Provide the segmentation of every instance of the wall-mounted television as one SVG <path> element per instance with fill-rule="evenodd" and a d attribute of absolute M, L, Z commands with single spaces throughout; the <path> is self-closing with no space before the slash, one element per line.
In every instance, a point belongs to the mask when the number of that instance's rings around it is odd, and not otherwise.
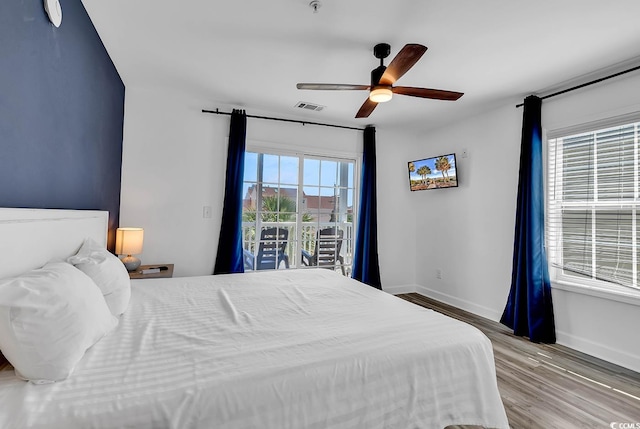
<path fill-rule="evenodd" d="M 451 154 L 443 155 L 408 162 L 408 167 L 410 190 L 414 191 L 457 187 L 458 183 L 455 152 Z"/>

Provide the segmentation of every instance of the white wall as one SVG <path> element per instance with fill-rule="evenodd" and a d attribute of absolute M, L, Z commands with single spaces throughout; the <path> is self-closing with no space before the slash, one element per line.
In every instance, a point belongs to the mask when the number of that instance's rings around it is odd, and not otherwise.
<path fill-rule="evenodd" d="M 144 252 L 140 257 L 144 263 L 175 263 L 175 276 L 207 275 L 212 273 L 216 254 L 223 201 L 229 116 L 200 113 L 202 109 L 220 108 L 230 112 L 230 107 L 160 89 L 126 88 L 120 226 L 140 226 L 145 228 Z M 412 254 L 414 236 L 411 229 L 404 226 L 415 222 L 414 216 L 403 208 L 409 203 L 402 191 L 407 185 L 403 163 L 407 164 L 396 148 L 406 139 L 395 139 L 379 129 L 377 133 L 379 191 L 379 252 L 383 285 L 392 289 L 396 287 L 415 289 L 415 259 Z M 247 120 L 247 146 L 268 146 L 323 154 L 334 153 L 360 156 L 362 151 L 362 132 L 357 131 L 254 119 Z M 203 206 L 212 206 L 212 218 L 203 218 Z M 270 113 L 247 110 L 247 114 L 266 115 Z"/>
<path fill-rule="evenodd" d="M 417 218 L 416 263 L 417 291 L 492 319 L 500 319 L 510 288 L 522 117 L 522 110 L 514 107 L 522 99 L 514 99 L 512 103 L 461 122 L 453 126 L 416 137 L 407 152 L 407 158 L 416 159 L 453 152 L 459 155 L 466 147 L 469 157 L 457 159 L 460 188 L 454 189 L 416 192 L 410 204 Z M 558 342 L 640 372 L 640 342 L 635 339 L 634 330 L 640 323 L 640 299 L 624 302 L 560 289 L 554 286 L 553 294 Z M 543 128 L 552 130 L 640 110 L 640 76 L 630 76 L 543 101 Z M 436 279 L 436 269 L 442 270 L 442 279 Z"/>
<path fill-rule="evenodd" d="M 199 113 L 205 105 L 197 100 L 186 100 L 169 93 L 158 91 L 139 90 L 127 87 L 125 102 L 120 226 L 139 226 L 145 229 L 143 254 L 139 256 L 144 264 L 174 263 L 176 276 L 205 274 L 212 273 L 220 223 L 221 203 L 223 197 L 226 151 L 225 141 L 228 131 L 222 124 L 221 118 Z M 212 207 L 212 218 L 204 219 L 202 211 L 204 205 Z"/>
<path fill-rule="evenodd" d="M 509 290 L 517 183 L 520 127 L 520 112 L 515 109 L 515 103 L 463 122 L 452 127 L 419 137 L 407 156 L 412 160 L 456 152 L 458 188 L 418 191 L 411 194 L 413 210 L 417 218 L 416 279 L 423 293 L 494 320 L 499 318 Z M 441 271 L 441 280 L 436 277 L 437 269 Z M 461 156 L 464 148 L 467 153 L 466 159 Z"/>
<path fill-rule="evenodd" d="M 416 259 L 414 253 L 416 238 L 416 218 L 411 206 L 407 165 L 408 160 L 405 154 L 405 148 L 412 139 L 410 135 L 398 130 L 377 128 L 376 133 L 378 220 L 378 231 L 380 266 L 383 286 L 384 290 L 391 293 L 412 292 L 416 290 Z"/>

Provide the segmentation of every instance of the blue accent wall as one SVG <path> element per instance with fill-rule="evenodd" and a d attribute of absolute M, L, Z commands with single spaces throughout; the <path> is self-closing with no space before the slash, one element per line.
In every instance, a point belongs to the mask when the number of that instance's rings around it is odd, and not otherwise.
<path fill-rule="evenodd" d="M 0 207 L 13 207 L 109 210 L 109 248 L 113 250 L 115 233 L 119 218 L 124 104 L 124 85 L 80 0 L 61 0 L 63 20 L 58 29 L 49 22 L 41 0 L 0 0 Z"/>

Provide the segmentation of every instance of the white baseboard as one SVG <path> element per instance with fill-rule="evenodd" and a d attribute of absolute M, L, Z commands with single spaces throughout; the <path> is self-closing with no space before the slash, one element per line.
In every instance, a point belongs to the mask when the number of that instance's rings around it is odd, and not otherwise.
<path fill-rule="evenodd" d="M 414 284 L 410 284 L 406 285 L 401 285 L 383 286 L 383 291 L 387 292 L 387 293 L 395 295 L 399 294 L 412 293 L 417 291 L 418 285 Z"/>
<path fill-rule="evenodd" d="M 622 350 L 615 349 L 593 341 L 557 330 L 556 333 L 557 343 L 573 349 L 640 373 L 640 361 L 638 357 Z M 502 315 L 502 313 L 493 309 L 437 291 L 428 288 L 420 285 L 394 285 L 383 287 L 384 291 L 391 294 L 411 293 L 415 292 L 425 296 L 442 302 L 494 321 L 499 321 Z"/>
<path fill-rule="evenodd" d="M 453 306 L 494 321 L 499 321 L 502 315 L 502 313 L 493 309 L 483 306 L 437 291 L 427 288 L 428 287 L 418 285 L 415 292 Z"/>
<path fill-rule="evenodd" d="M 591 341 L 587 339 L 556 330 L 556 342 L 559 344 L 581 352 L 632 370 L 640 373 L 640 361 L 637 356 L 632 355 L 622 350 L 615 349 L 596 342 Z"/>

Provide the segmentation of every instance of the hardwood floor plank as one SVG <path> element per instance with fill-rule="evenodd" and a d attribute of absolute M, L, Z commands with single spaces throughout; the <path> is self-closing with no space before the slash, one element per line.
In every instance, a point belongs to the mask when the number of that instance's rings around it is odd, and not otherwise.
<path fill-rule="evenodd" d="M 552 345 L 531 343 L 528 339 L 514 336 L 510 329 L 501 324 L 418 294 L 410 293 L 397 296 L 408 301 L 473 325 L 487 335 L 493 345 L 498 386 L 512 429 L 585 428 L 608 428 L 612 422 L 640 423 L 640 374 L 630 370 L 557 344 Z M 455 426 L 447 429 L 471 429 L 475 426 Z"/>

